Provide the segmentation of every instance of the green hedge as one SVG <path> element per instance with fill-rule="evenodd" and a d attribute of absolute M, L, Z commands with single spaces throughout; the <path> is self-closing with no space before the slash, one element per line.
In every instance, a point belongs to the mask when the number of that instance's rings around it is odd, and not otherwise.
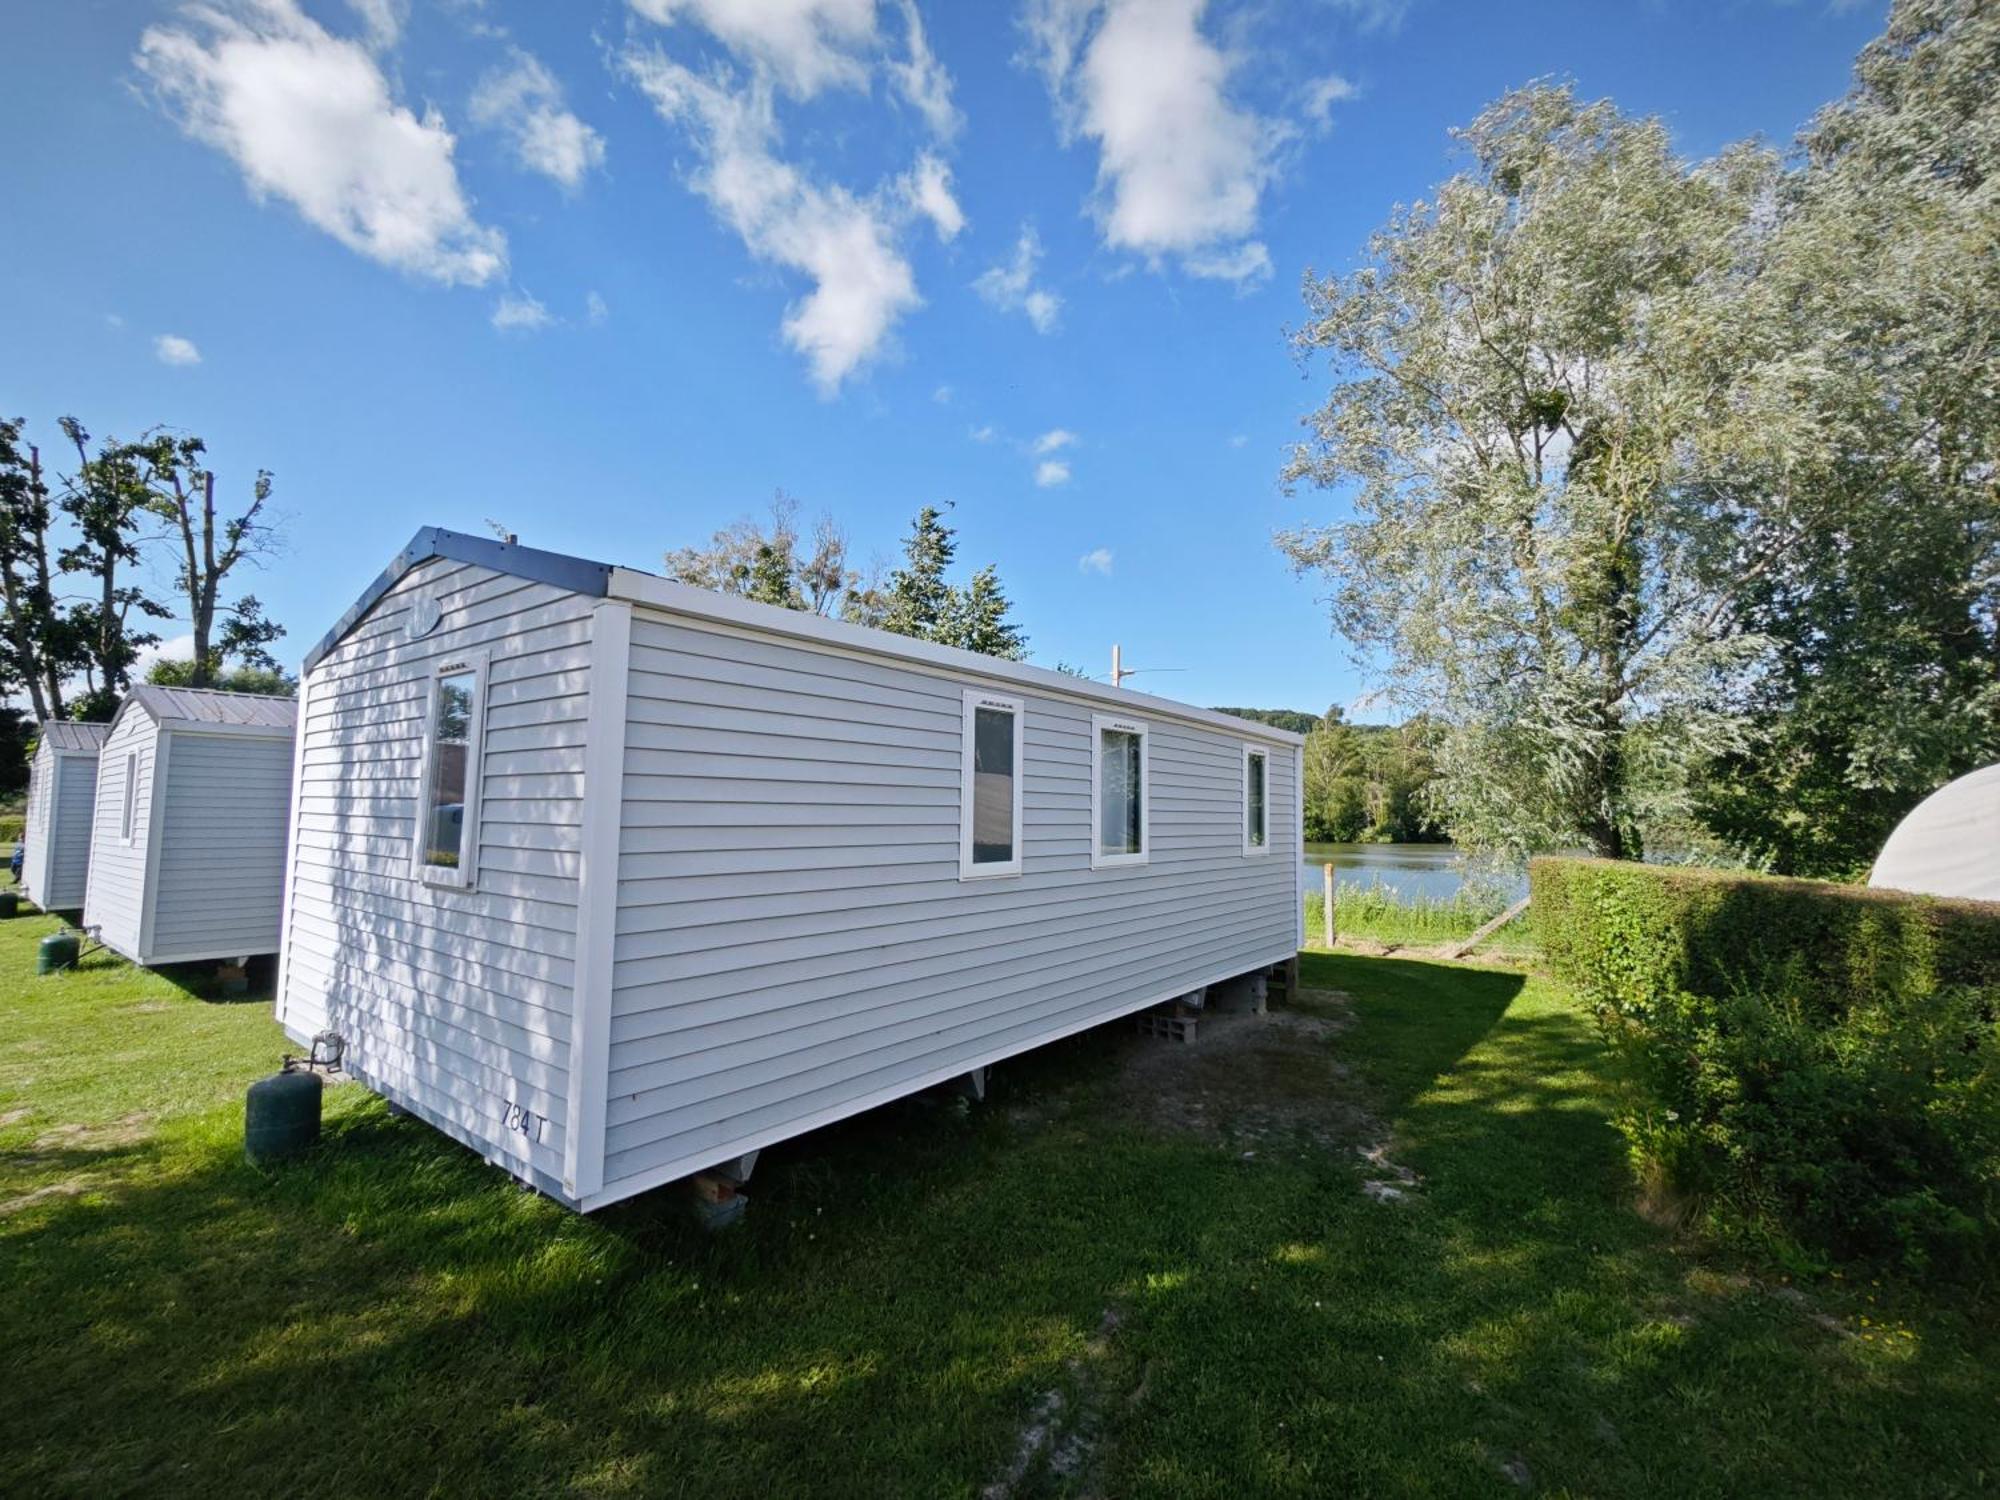
<path fill-rule="evenodd" d="M 0 814 L 0 847 L 0 856 L 11 852 L 11 845 L 22 838 L 25 819 L 23 814 Z"/>
<path fill-rule="evenodd" d="M 1899 1257 L 1913 1266 L 1993 1258 L 2000 1245 L 2000 904 L 1946 901 L 1816 882 L 1601 861 L 1544 859 L 1531 864 L 1532 907 L 1545 959 L 1592 1003 L 1626 1064 L 1633 1094 L 1620 1120 L 1643 1178 L 1671 1200 L 1696 1207 L 1720 1227 L 1750 1230 L 1788 1250 Z"/>

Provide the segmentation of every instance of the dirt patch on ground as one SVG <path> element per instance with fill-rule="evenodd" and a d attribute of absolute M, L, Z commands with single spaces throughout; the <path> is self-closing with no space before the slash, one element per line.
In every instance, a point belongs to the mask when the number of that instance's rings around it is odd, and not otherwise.
<path fill-rule="evenodd" d="M 1201 1012 L 1192 1043 L 1133 1036 L 1121 1050 L 1108 1101 L 1112 1110 L 1148 1128 L 1194 1134 L 1248 1153 L 1285 1147 L 1338 1150 L 1381 1137 L 1381 1128 L 1362 1106 L 1333 1041 L 1353 1024 L 1346 994 L 1309 989 L 1296 1004 L 1262 1014 Z"/>
<path fill-rule="evenodd" d="M 99 1124 L 64 1124 L 37 1137 L 32 1146 L 38 1151 L 106 1149 L 134 1145 L 151 1135 L 152 1116 L 141 1112 L 129 1114 L 111 1122 Z"/>
<path fill-rule="evenodd" d="M 8 1110 L 0 1113 L 0 1128 L 5 1128 L 17 1124 L 31 1116 L 33 1112 L 30 1107 L 23 1106 Z"/>
<path fill-rule="evenodd" d="M 0 1218 L 5 1218 L 49 1199 L 61 1197 L 73 1197 L 82 1193 L 88 1184 L 85 1178 L 75 1178 L 42 1187 L 8 1200 L 0 1201 Z"/>

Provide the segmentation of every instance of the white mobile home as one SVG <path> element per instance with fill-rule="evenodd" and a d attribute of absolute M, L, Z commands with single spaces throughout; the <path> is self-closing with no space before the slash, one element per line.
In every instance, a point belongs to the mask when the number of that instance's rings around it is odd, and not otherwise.
<path fill-rule="evenodd" d="M 38 747 L 32 760 L 23 842 L 22 887 L 29 900 L 44 911 L 75 911 L 84 904 L 98 758 L 107 725 L 51 720 L 40 725 Z"/>
<path fill-rule="evenodd" d="M 296 705 L 286 698 L 146 685 L 133 688 L 108 728 L 100 754 L 83 926 L 108 947 L 141 965 L 237 958 L 278 952 Z"/>
<path fill-rule="evenodd" d="M 422 531 L 306 660 L 277 1014 L 289 1035 L 341 1034 L 348 1068 L 372 1087 L 542 1190 L 588 1211 L 1121 1015 L 1289 960 L 1300 946 L 1300 738 L 1276 729 L 1087 681 L 501 542 Z"/>

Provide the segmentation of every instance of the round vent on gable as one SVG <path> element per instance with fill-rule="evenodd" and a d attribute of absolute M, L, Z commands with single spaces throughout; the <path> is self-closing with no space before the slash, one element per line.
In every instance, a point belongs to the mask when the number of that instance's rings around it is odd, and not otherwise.
<path fill-rule="evenodd" d="M 421 639 L 437 629 L 442 619 L 442 607 L 436 599 L 428 595 L 420 595 L 413 600 L 409 612 L 407 628 L 409 638 L 413 640 Z"/>

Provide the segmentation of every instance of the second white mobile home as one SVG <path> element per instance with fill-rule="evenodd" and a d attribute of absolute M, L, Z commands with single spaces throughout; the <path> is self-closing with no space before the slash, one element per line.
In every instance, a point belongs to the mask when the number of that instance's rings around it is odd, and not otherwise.
<path fill-rule="evenodd" d="M 1118 1016 L 1291 958 L 1300 943 L 1299 737 L 1269 727 L 1043 670 L 724 596 L 627 570 L 437 530 L 421 532 L 306 661 L 278 1016 L 294 1039 L 339 1032 L 350 1069 L 377 1090 L 564 1202 L 592 1209 Z"/>
<path fill-rule="evenodd" d="M 145 685 L 133 688 L 109 726 L 100 754 L 83 925 L 106 946 L 141 965 L 230 959 L 277 952 L 296 707 L 291 700 L 254 695 Z"/>
<path fill-rule="evenodd" d="M 74 911 L 82 907 L 85 896 L 99 752 L 108 727 L 102 724 L 52 720 L 40 725 L 37 749 L 32 761 L 25 823 L 21 884 L 27 897 L 44 911 Z"/>

